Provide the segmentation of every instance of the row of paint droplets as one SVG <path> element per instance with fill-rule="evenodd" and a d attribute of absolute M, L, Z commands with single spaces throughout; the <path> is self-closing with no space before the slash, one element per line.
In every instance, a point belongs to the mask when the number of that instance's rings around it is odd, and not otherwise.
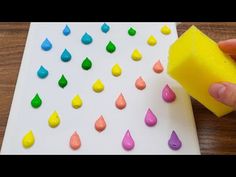
<path fill-rule="evenodd" d="M 128 129 L 122 141 L 123 148 L 127 150 L 131 150 L 134 146 L 134 142 Z M 162 92 L 163 99 L 167 102 L 171 102 L 175 100 L 175 94 L 167 84 Z M 154 114 L 149 109 L 145 118 L 145 122 L 147 126 L 153 126 L 156 124 L 157 120 Z M 50 116 L 48 122 L 50 127 L 54 128 L 58 126 L 60 122 L 59 116 L 56 111 Z M 117 109 L 124 109 L 126 106 L 126 102 L 123 95 L 122 96 L 122 92 L 115 102 Z M 172 149 L 176 150 L 181 147 L 175 148 L 176 143 L 172 140 L 179 140 L 178 142 L 181 146 L 181 142 L 178 138 L 175 132 L 173 131 L 170 139 L 168 144 Z M 72 106 L 76 109 L 82 106 L 82 101 L 78 94 L 72 99 Z M 135 85 L 137 89 L 142 90 L 146 87 L 146 83 L 141 76 L 136 80 Z M 93 85 L 93 89 L 95 92 L 99 92 L 103 91 L 104 87 L 103 83 L 98 79 Z M 42 100 L 40 98 L 37 93 L 31 103 L 34 108 L 38 108 L 42 104 Z M 86 32 L 81 39 L 81 42 L 86 45 L 90 44 L 93 40 L 91 36 Z M 71 55 L 66 48 L 61 55 L 61 61 L 67 62 L 71 60 Z M 142 59 L 142 54 L 136 48 L 132 53 L 131 57 L 134 61 L 138 61 Z M 92 63 L 88 57 L 86 57 L 81 65 L 84 70 L 88 70 L 92 67 Z M 115 64 L 112 68 L 112 74 L 117 77 L 121 75 L 122 70 L 118 64 Z M 37 72 L 39 78 L 47 78 L 48 72 L 42 65 Z M 41 48 L 46 51 L 51 50 L 52 46 L 51 42 L 46 38 L 44 42 L 42 43 Z M 157 73 L 162 73 L 163 69 L 159 59 L 153 66 L 153 70 Z M 110 41 L 106 47 L 107 52 L 112 53 L 116 51 L 116 46 Z M 63 88 L 67 85 L 67 80 L 63 74 L 58 82 L 59 86 Z M 147 43 L 151 46 L 156 45 L 157 41 L 153 35 L 148 38 Z M 164 34 L 170 34 L 170 29 L 166 25 L 162 27 L 161 32 Z M 104 23 L 101 28 L 102 32 L 107 33 L 111 27 Z M 67 24 L 65 28 L 62 33 L 66 36 L 70 34 L 71 32 Z M 136 32 L 135 28 L 130 28 L 127 33 L 131 36 L 135 36 Z M 78 141 L 80 138 L 76 132 L 72 135 L 71 139 L 76 139 L 75 136 L 76 135 Z M 102 123 L 106 122 L 102 116 Z M 131 148 L 130 144 L 133 144 L 133 147 Z M 29 134 L 34 135 L 30 131 Z M 74 142 L 74 140 L 70 140 L 70 142 Z M 72 144 L 72 149 L 75 149 Z M 80 148 L 80 141 L 79 146 Z"/>

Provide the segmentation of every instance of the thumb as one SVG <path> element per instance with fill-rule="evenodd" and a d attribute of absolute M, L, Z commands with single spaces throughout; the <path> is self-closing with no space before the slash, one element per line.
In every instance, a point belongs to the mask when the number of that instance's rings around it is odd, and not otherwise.
<path fill-rule="evenodd" d="M 210 95 L 214 97 L 217 100 L 224 104 L 234 108 L 235 110 L 236 108 L 236 84 L 231 83 L 227 82 L 224 82 L 220 83 L 215 83 L 210 86 L 209 91 Z"/>

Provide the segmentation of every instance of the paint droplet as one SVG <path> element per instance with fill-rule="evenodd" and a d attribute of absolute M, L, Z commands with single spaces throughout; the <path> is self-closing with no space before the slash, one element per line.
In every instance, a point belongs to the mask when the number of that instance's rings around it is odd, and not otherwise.
<path fill-rule="evenodd" d="M 130 27 L 128 31 L 128 34 L 131 36 L 135 36 L 136 32 L 136 30 L 134 28 Z"/>
<path fill-rule="evenodd" d="M 63 33 L 66 37 L 67 36 L 71 33 L 71 31 L 68 25 L 66 25 L 63 31 Z"/>
<path fill-rule="evenodd" d="M 67 49 L 64 49 L 64 50 L 61 55 L 61 59 L 63 62 L 67 62 L 71 60 L 72 57 L 70 53 Z"/>
<path fill-rule="evenodd" d="M 81 142 L 79 134 L 75 131 L 71 137 L 70 140 L 70 147 L 74 150 L 76 150 L 80 148 L 81 144 Z"/>
<path fill-rule="evenodd" d="M 99 132 L 103 131 L 106 127 L 106 123 L 102 115 L 96 120 L 95 125 L 95 129 Z"/>
<path fill-rule="evenodd" d="M 159 59 L 153 66 L 153 71 L 157 73 L 159 73 L 163 72 L 164 69 Z"/>
<path fill-rule="evenodd" d="M 72 108 L 73 106 L 76 110 L 77 109 L 81 107 L 83 103 L 82 100 L 79 95 L 76 95 L 72 100 Z"/>
<path fill-rule="evenodd" d="M 37 108 L 39 108 L 41 106 L 42 102 L 42 101 L 38 93 L 37 93 L 31 101 L 31 103 L 32 107 Z"/>
<path fill-rule="evenodd" d="M 88 70 L 92 67 L 92 63 L 90 59 L 87 57 L 86 57 L 82 63 L 82 65 L 81 65 L 84 70 Z"/>
<path fill-rule="evenodd" d="M 83 36 L 82 35 L 81 42 L 86 45 L 87 45 L 91 43 L 92 43 L 93 40 L 91 36 L 86 32 Z"/>
<path fill-rule="evenodd" d="M 128 151 L 132 150 L 134 148 L 135 144 L 135 143 L 131 135 L 129 130 L 127 130 L 124 137 L 123 136 L 122 144 L 123 148 Z"/>
<path fill-rule="evenodd" d="M 48 120 L 48 123 L 51 128 L 55 128 L 56 127 L 60 124 L 60 118 L 57 112 L 55 110 L 50 116 Z"/>
<path fill-rule="evenodd" d="M 122 93 L 121 93 L 116 100 L 115 104 L 118 109 L 124 109 L 126 106 L 126 102 Z"/>
<path fill-rule="evenodd" d="M 110 29 L 109 24 L 108 26 L 105 22 L 101 27 L 102 32 L 107 33 Z"/>
<path fill-rule="evenodd" d="M 122 71 L 121 66 L 120 68 L 119 64 L 115 64 L 112 68 L 112 72 L 113 76 L 117 77 L 121 75 Z"/>
<path fill-rule="evenodd" d="M 148 38 L 147 43 L 151 46 L 155 46 L 157 42 L 156 38 L 152 35 Z"/>
<path fill-rule="evenodd" d="M 44 79 L 42 78 L 46 78 L 48 75 L 48 70 L 42 66 L 41 65 L 37 72 L 38 77 Z"/>
<path fill-rule="evenodd" d="M 135 49 L 132 54 L 131 57 L 134 61 L 138 61 L 141 60 L 142 56 L 142 55 L 139 51 L 138 49 Z"/>
<path fill-rule="evenodd" d="M 173 102 L 176 98 L 176 96 L 174 92 L 169 86 L 168 84 L 166 85 L 165 85 L 164 89 L 162 91 L 162 97 L 164 101 L 169 102 Z"/>
<path fill-rule="evenodd" d="M 115 52 L 116 48 L 116 47 L 112 41 L 109 41 L 109 42 L 106 47 L 107 52 L 111 53 Z"/>
<path fill-rule="evenodd" d="M 156 125 L 157 121 L 157 119 L 154 113 L 152 112 L 150 108 L 149 108 L 146 113 L 145 117 L 145 121 L 146 125 L 151 127 L 152 126 Z"/>
<path fill-rule="evenodd" d="M 30 148 L 35 142 L 34 134 L 33 133 L 31 129 L 23 138 L 22 140 L 22 144 L 24 148 Z"/>
<path fill-rule="evenodd" d="M 98 93 L 103 91 L 104 89 L 104 85 L 100 79 L 99 79 L 95 82 L 94 83 L 92 87 L 94 91 Z"/>
<path fill-rule="evenodd" d="M 169 147 L 173 150 L 177 150 L 181 148 L 182 144 L 182 143 L 177 135 L 175 131 L 172 131 L 170 138 L 168 141 L 168 143 Z"/>
<path fill-rule="evenodd" d="M 142 90 L 146 88 L 146 84 L 142 77 L 141 76 L 136 80 L 135 85 L 137 89 Z"/>
<path fill-rule="evenodd" d="M 41 45 L 41 48 L 45 51 L 49 51 L 52 47 L 52 43 L 47 39 L 49 38 L 46 38 Z"/>
<path fill-rule="evenodd" d="M 58 84 L 61 88 L 64 88 L 67 84 L 68 82 L 64 75 L 62 74 L 61 78 L 59 79 Z"/>
<path fill-rule="evenodd" d="M 171 33 L 171 29 L 166 25 L 164 25 L 161 29 L 162 34 L 167 35 L 169 35 Z"/>

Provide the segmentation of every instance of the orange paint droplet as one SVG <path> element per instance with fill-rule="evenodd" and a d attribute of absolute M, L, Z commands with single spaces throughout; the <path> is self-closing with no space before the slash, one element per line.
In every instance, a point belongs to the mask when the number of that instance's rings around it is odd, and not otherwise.
<path fill-rule="evenodd" d="M 103 131 L 106 127 L 106 123 L 102 115 L 99 117 L 100 118 L 96 120 L 95 125 L 95 129 L 99 132 Z"/>
<path fill-rule="evenodd" d="M 80 149 L 81 143 L 80 138 L 76 131 L 75 131 L 71 137 L 70 140 L 70 147 L 74 150 L 78 149 L 79 147 Z"/>
<path fill-rule="evenodd" d="M 136 80 L 135 85 L 137 89 L 142 90 L 146 87 L 146 84 L 142 77 L 141 76 Z"/>
<path fill-rule="evenodd" d="M 120 109 L 124 109 L 126 106 L 126 102 L 122 93 L 121 93 L 117 99 L 115 103 L 117 108 Z"/>
<path fill-rule="evenodd" d="M 159 59 L 154 65 L 153 68 L 154 72 L 159 73 L 163 72 L 164 69 Z"/>

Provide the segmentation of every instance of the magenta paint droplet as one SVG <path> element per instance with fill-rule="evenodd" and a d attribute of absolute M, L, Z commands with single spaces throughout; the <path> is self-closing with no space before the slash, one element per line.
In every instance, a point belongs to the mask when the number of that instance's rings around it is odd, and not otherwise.
<path fill-rule="evenodd" d="M 135 143 L 129 131 L 130 130 L 127 130 L 125 136 L 124 136 L 122 141 L 122 145 L 125 150 L 129 150 L 128 151 L 133 149 L 135 145 Z"/>
<path fill-rule="evenodd" d="M 171 137 L 170 138 L 168 142 L 169 147 L 173 150 L 177 150 L 181 148 L 182 144 L 182 143 L 178 137 L 175 131 L 172 131 Z"/>
<path fill-rule="evenodd" d="M 157 121 L 157 119 L 153 112 L 152 112 L 150 108 L 147 110 L 147 112 L 145 118 L 145 122 L 147 126 L 152 126 L 156 125 Z"/>
<path fill-rule="evenodd" d="M 176 96 L 174 92 L 169 86 L 168 84 L 166 85 L 165 85 L 164 89 L 162 91 L 162 98 L 165 100 L 163 101 L 169 102 L 173 102 L 176 98 Z"/>

